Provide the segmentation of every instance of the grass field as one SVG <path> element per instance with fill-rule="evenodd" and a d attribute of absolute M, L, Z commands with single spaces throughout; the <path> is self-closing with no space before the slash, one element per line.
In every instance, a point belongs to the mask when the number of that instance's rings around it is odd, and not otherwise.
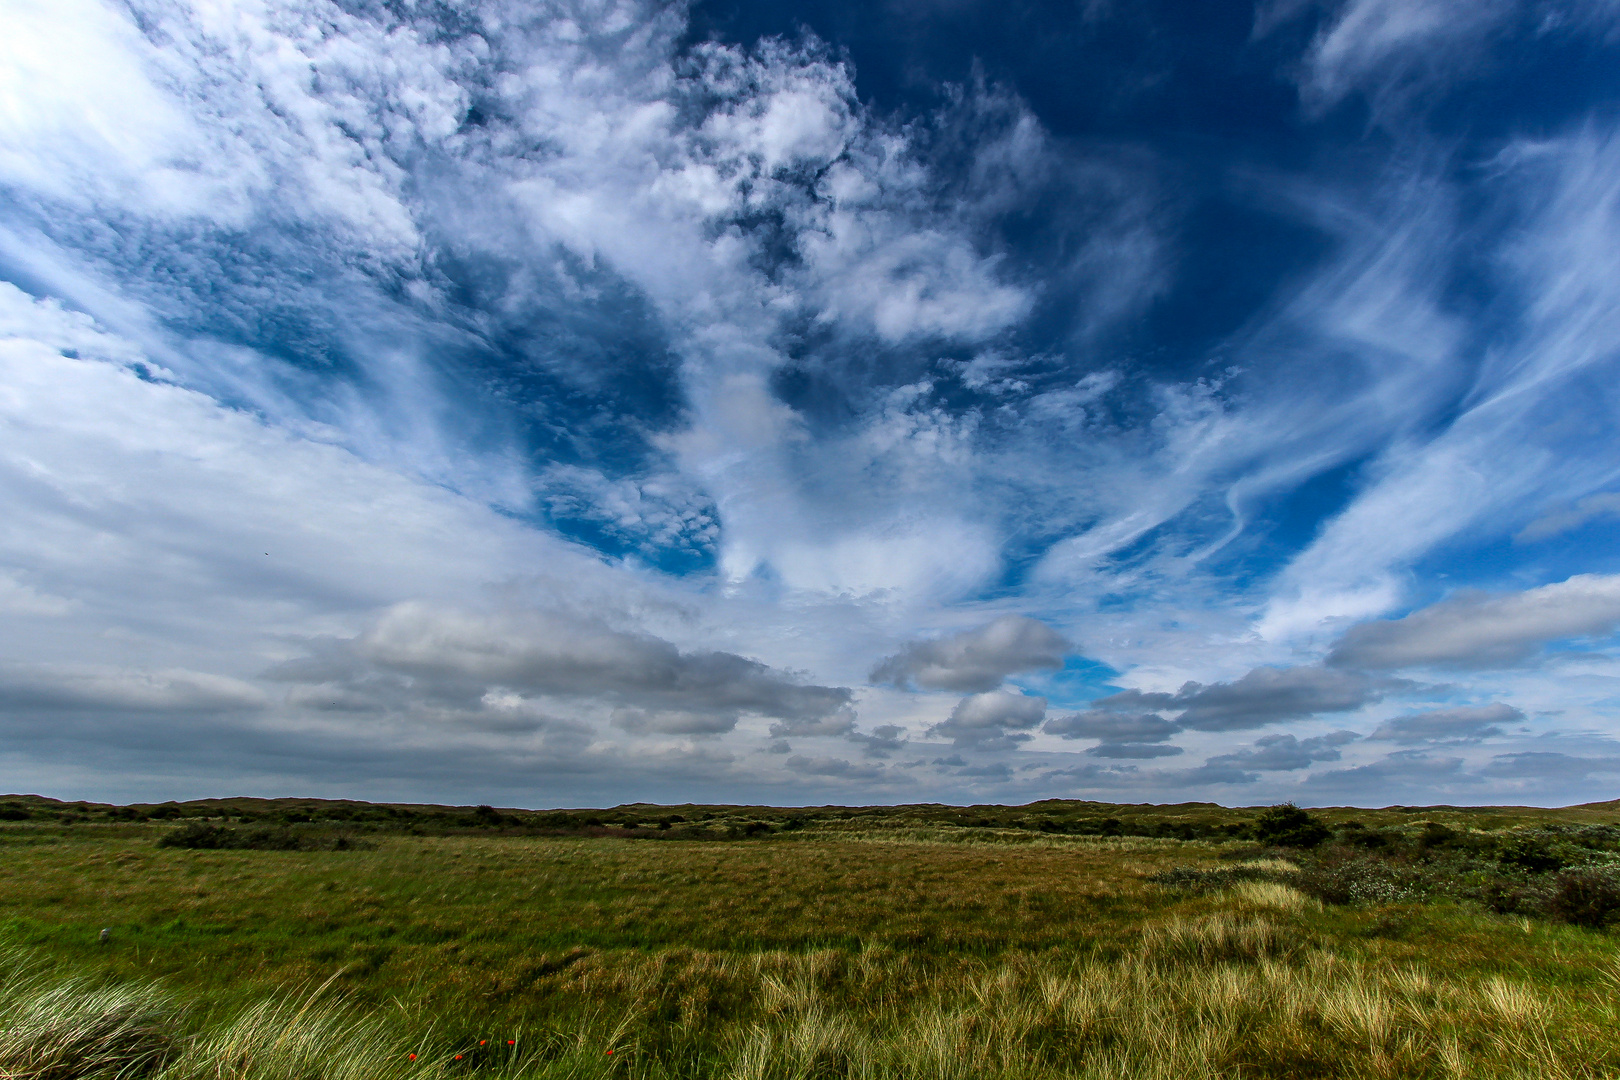
<path fill-rule="evenodd" d="M 1319 811 L 1332 837 L 1300 851 L 1243 837 L 1258 813 L 1194 807 L 901 808 L 866 812 L 696 808 L 579 812 L 567 825 L 496 812 L 425 811 L 369 820 L 357 809 L 323 819 L 319 804 L 199 804 L 128 812 L 27 802 L 28 815 L 0 825 L 5 985 L 0 994 L 0 1074 L 49 1080 L 83 1076 L 443 1078 L 458 1076 L 999 1077 L 1620 1076 L 1620 962 L 1607 918 L 1509 913 L 1525 896 L 1554 897 L 1556 882 L 1605 880 L 1620 844 L 1616 809 Z M 242 829 L 280 816 L 314 850 L 190 849 L 157 844 L 184 827 Z M 1379 887 L 1340 896 L 1348 872 Z"/>

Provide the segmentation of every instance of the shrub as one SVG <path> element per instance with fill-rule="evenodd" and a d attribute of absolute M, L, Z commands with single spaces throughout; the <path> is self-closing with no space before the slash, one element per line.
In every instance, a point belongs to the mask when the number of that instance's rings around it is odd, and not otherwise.
<path fill-rule="evenodd" d="M 1614 920 L 1620 912 L 1620 879 L 1613 870 L 1601 869 L 1577 869 L 1563 871 L 1554 879 L 1551 892 L 1546 901 L 1547 913 L 1560 920 L 1583 926 L 1601 927 Z"/>
<path fill-rule="evenodd" d="M 1504 866 L 1532 873 L 1544 873 L 1564 869 L 1569 863 L 1568 851 L 1560 850 L 1564 845 L 1556 845 L 1548 836 L 1522 833 L 1505 840 L 1498 846 L 1497 859 Z"/>
<path fill-rule="evenodd" d="M 1253 828 L 1255 839 L 1276 846 L 1306 848 L 1314 848 L 1329 838 L 1331 832 L 1321 821 L 1291 802 L 1265 809 L 1256 821 Z"/>
<path fill-rule="evenodd" d="M 1476 890 L 1475 896 L 1486 909 L 1498 914 L 1531 915 L 1547 912 L 1549 896 L 1546 888 L 1504 877 L 1492 877 Z"/>
<path fill-rule="evenodd" d="M 1306 894 L 1329 903 L 1342 904 L 1359 904 L 1400 902 L 1419 898 L 1424 890 L 1415 875 L 1386 860 L 1369 856 L 1357 856 L 1335 861 L 1322 862 L 1302 870 L 1296 885 Z"/>
<path fill-rule="evenodd" d="M 353 850 L 374 845 L 341 835 L 330 837 L 297 833 L 287 828 L 240 830 L 193 821 L 171 831 L 159 839 L 157 846 L 201 850 Z"/>
<path fill-rule="evenodd" d="M 235 831 L 197 821 L 193 821 L 167 833 L 159 839 L 158 846 L 192 849 L 216 849 L 226 846 L 224 839 Z"/>

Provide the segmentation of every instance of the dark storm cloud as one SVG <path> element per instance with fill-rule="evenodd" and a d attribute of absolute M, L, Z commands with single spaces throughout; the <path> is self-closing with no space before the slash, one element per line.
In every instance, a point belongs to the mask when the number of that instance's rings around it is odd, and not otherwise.
<path fill-rule="evenodd" d="M 757 661 L 730 653 L 711 651 L 684 652 L 652 635 L 616 630 L 593 620 L 553 613 L 486 615 L 444 610 L 416 603 L 394 606 L 357 638 L 322 642 L 309 657 L 280 664 L 267 674 L 271 679 L 297 684 L 300 693 L 317 701 L 330 692 L 338 709 L 346 699 L 378 709 L 400 709 L 415 701 L 474 711 L 489 708 L 491 696 L 506 695 L 515 706 L 531 698 L 585 699 L 616 704 L 614 723 L 627 731 L 675 734 L 715 734 L 731 730 L 743 714 L 775 719 L 785 734 L 845 734 L 852 726 L 851 690 L 806 684 Z"/>
<path fill-rule="evenodd" d="M 1370 735 L 1369 739 L 1408 744 L 1477 742 L 1485 738 L 1502 734 L 1501 724 L 1515 724 L 1525 720 L 1525 714 L 1517 708 L 1498 703 L 1489 706 L 1442 709 L 1405 715 L 1385 721 Z"/>
<path fill-rule="evenodd" d="M 920 689 L 978 693 L 994 690 L 1008 676 L 1019 672 L 1061 668 L 1073 645 L 1049 626 L 1037 620 L 1017 615 L 1006 615 L 976 629 L 941 639 L 909 643 L 901 652 L 882 661 L 872 670 L 870 681 Z"/>
<path fill-rule="evenodd" d="M 1334 667 L 1385 670 L 1419 666 L 1477 669 L 1513 666 L 1531 660 L 1548 643 L 1579 637 L 1611 635 L 1620 624 L 1620 575 L 1577 575 L 1565 581 L 1515 593 L 1500 594 L 1466 591 L 1399 619 L 1363 623 L 1348 630 L 1325 661 Z"/>

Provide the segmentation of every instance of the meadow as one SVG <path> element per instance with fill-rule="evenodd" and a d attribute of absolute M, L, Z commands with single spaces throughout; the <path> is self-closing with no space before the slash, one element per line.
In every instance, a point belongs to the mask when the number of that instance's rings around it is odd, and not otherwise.
<path fill-rule="evenodd" d="M 1288 812 L 1056 802 L 1022 807 L 805 808 L 635 807 L 558 813 L 245 799 L 119 808 L 15 797 L 0 801 L 0 1076 L 46 1080 L 99 1077 L 451 1080 L 456 1077 L 1590 1077 L 1620 1075 L 1620 959 L 1610 922 L 1620 918 L 1620 808 L 1412 808 Z"/>

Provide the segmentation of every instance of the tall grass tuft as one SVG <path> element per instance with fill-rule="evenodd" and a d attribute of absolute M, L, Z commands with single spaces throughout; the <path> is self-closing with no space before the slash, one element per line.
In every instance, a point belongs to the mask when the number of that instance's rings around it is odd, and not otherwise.
<path fill-rule="evenodd" d="M 157 1070 L 176 1053 L 179 1009 L 155 986 L 96 986 L 82 978 L 59 976 L 46 971 L 26 954 L 8 948 L 0 954 L 0 1075 L 17 1080 L 106 1080 L 143 1075 Z"/>

